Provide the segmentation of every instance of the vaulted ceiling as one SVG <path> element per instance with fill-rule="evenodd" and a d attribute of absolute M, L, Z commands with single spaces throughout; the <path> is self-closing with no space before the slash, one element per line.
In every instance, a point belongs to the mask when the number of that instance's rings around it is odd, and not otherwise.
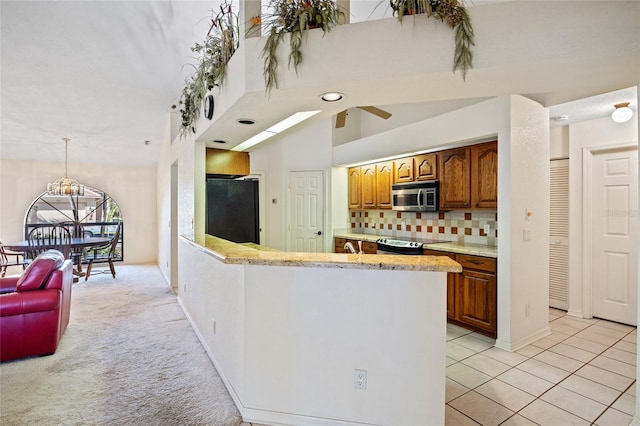
<path fill-rule="evenodd" d="M 0 156 L 4 159 L 64 160 L 63 136 L 71 138 L 68 161 L 125 164 L 151 166 L 156 165 L 161 142 L 167 130 L 167 117 L 180 95 L 184 79 L 191 71 L 192 55 L 190 47 L 208 32 L 211 13 L 219 3 L 211 1 L 19 1 L 3 0 L 0 4 L 0 97 Z M 508 89 L 508 76 L 503 76 L 482 60 L 496 53 L 486 47 L 487 40 L 480 20 L 476 41 L 485 51 L 478 58 L 477 79 L 472 78 L 466 83 L 474 95 L 464 96 L 465 87 L 457 75 L 450 89 L 457 91 L 454 100 L 438 95 L 424 103 L 416 103 L 416 88 L 377 87 L 375 81 L 365 84 L 355 79 L 341 82 L 335 69 L 330 80 L 340 81 L 342 91 L 352 92 L 352 101 L 375 100 L 377 105 L 394 112 L 398 121 L 389 120 L 391 126 L 426 118 L 475 102 Z M 640 60 L 636 57 L 629 70 L 621 69 L 620 78 L 613 74 L 592 84 L 577 85 L 568 92 L 560 80 L 554 85 L 553 75 L 547 76 L 549 90 L 536 93 L 521 93 L 551 108 L 551 115 L 571 114 L 572 121 L 607 115 L 617 99 L 635 95 L 635 88 Z M 236 109 L 250 111 L 258 120 L 271 125 L 276 116 L 285 117 L 288 111 L 304 108 L 303 91 L 295 90 L 268 98 L 259 90 L 245 94 L 236 104 Z M 540 78 L 540 74 L 554 69 L 541 62 L 539 67 L 531 66 L 513 67 L 519 71 L 518 81 Z M 235 113 L 231 106 L 227 115 L 218 119 L 211 134 L 229 134 L 239 140 L 247 135 L 228 133 Z M 591 71 L 602 76 L 627 54 L 611 46 L 611 63 Z M 562 38 L 572 25 L 580 25 L 580 16 L 567 16 L 565 28 L 557 30 L 558 44 L 576 41 Z M 503 36 L 518 42 L 517 18 L 513 18 Z M 261 76 L 261 59 L 248 55 L 244 60 L 255 62 L 244 66 Z M 544 53 L 548 46 L 535 46 L 535 40 L 520 40 L 525 48 Z M 589 69 L 576 73 L 576 78 L 589 82 Z M 509 6 L 490 12 L 510 16 Z M 361 51 L 363 61 L 374 52 Z M 639 36 L 632 54 L 638 55 Z M 565 49 L 558 62 L 567 61 Z M 474 1 L 478 5 L 496 2 Z M 630 72 L 636 75 L 635 80 L 628 78 Z M 383 89 L 394 96 L 385 97 Z M 385 124 L 379 124 L 379 130 L 385 130 Z M 613 22 L 604 21 L 609 29 Z M 250 103 L 256 111 L 245 107 Z"/>

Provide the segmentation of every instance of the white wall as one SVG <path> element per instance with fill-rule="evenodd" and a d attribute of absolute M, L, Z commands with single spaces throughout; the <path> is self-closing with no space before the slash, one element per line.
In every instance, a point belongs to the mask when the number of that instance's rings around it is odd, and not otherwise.
<path fill-rule="evenodd" d="M 332 247 L 330 231 L 332 227 L 331 167 L 332 161 L 331 120 L 326 118 L 314 117 L 285 132 L 275 136 L 251 151 L 250 156 L 250 167 L 252 173 L 263 172 L 266 180 L 266 196 L 267 202 L 265 223 L 268 231 L 263 245 L 282 250 L 287 250 L 288 226 L 289 222 L 288 183 L 290 171 L 321 170 L 325 172 L 325 232 L 325 249 L 331 251 Z M 271 202 L 272 198 L 278 200 L 275 204 Z"/>
<path fill-rule="evenodd" d="M 616 123 L 609 117 L 569 125 L 570 154 L 569 173 L 570 194 L 569 207 L 570 216 L 569 243 L 570 250 L 569 263 L 569 313 L 578 316 L 583 316 L 583 287 L 584 277 L 582 272 L 584 255 L 583 250 L 583 196 L 582 192 L 583 180 L 583 150 L 589 148 L 627 144 L 631 142 L 638 143 L 638 120 L 636 116 L 626 123 Z"/>
<path fill-rule="evenodd" d="M 569 126 L 563 126 L 550 129 L 550 160 L 559 159 L 564 159 L 569 158 Z"/>
<path fill-rule="evenodd" d="M 124 222 L 124 249 L 125 263 L 155 263 L 157 258 L 158 232 L 157 233 L 156 169 L 152 167 L 114 166 L 89 163 L 68 163 L 68 175 L 83 184 L 101 189 L 111 196 L 119 204 Z M 0 209 L 0 237 L 4 243 L 24 239 L 24 220 L 26 212 L 33 201 L 45 191 L 47 183 L 64 176 L 64 164 L 57 162 L 45 162 L 6 160 L 0 160 L 0 190 L 2 202 Z"/>
<path fill-rule="evenodd" d="M 548 333 L 548 277 L 549 259 L 548 250 L 549 228 L 549 111 L 537 103 L 521 96 L 514 95 L 500 99 L 502 113 L 498 114 L 501 119 L 498 141 L 498 229 L 498 335 L 496 346 L 508 350 L 515 350 Z M 533 214 L 529 217 L 525 216 L 527 208 Z M 506 111 L 510 112 L 508 118 L 504 121 Z M 525 238 L 525 232 L 529 233 L 529 239 Z"/>

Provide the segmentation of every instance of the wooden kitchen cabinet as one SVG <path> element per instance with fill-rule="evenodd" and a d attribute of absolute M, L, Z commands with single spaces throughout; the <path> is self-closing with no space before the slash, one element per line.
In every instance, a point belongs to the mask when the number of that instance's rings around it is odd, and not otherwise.
<path fill-rule="evenodd" d="M 440 170 L 440 208 L 444 210 L 449 209 L 470 208 L 470 148 L 464 147 L 440 152 L 438 166 Z"/>
<path fill-rule="evenodd" d="M 393 183 L 413 182 L 414 178 L 414 166 L 413 157 L 406 157 L 393 161 L 394 172 L 393 179 Z"/>
<path fill-rule="evenodd" d="M 371 165 L 361 166 L 361 207 L 364 209 L 371 209 L 376 208 L 376 168 L 375 164 L 369 164 Z"/>
<path fill-rule="evenodd" d="M 457 276 L 456 281 L 457 292 L 456 297 L 456 320 L 462 324 L 495 338 L 497 334 L 497 287 L 496 264 L 495 259 L 469 255 L 457 254 L 455 259 L 463 266 L 463 271 Z"/>
<path fill-rule="evenodd" d="M 460 273 L 447 273 L 447 321 L 495 338 L 497 334 L 497 264 L 496 259 L 462 254 L 457 254 L 425 249 L 424 255 L 447 256 L 459 262 L 464 270 Z"/>
<path fill-rule="evenodd" d="M 432 180 L 438 179 L 437 170 L 438 170 L 437 159 L 437 153 L 429 153 L 414 156 L 413 158 L 415 181 Z"/>
<path fill-rule="evenodd" d="M 348 169 L 348 207 L 351 209 L 357 209 L 361 208 L 361 172 L 360 167 L 353 167 Z"/>
<path fill-rule="evenodd" d="M 392 196 L 391 189 L 393 181 L 393 162 L 376 163 L 376 186 L 375 184 L 376 202 L 377 208 L 382 209 L 392 209 Z"/>
<path fill-rule="evenodd" d="M 454 273 L 447 273 L 447 319 L 455 319 L 455 315 L 456 311 L 455 307 L 456 299 L 456 278 L 458 274 Z M 455 254 L 446 252 L 438 251 L 434 250 L 424 249 L 424 255 L 441 256 L 446 256 L 454 260 L 455 260 Z"/>
<path fill-rule="evenodd" d="M 357 252 L 359 249 L 358 240 L 352 239 L 347 239 L 339 237 L 334 237 L 334 253 L 349 253 L 349 250 L 345 251 L 344 247 L 347 242 L 351 242 Z M 376 254 L 377 250 L 377 243 L 368 241 L 362 241 L 362 251 L 366 254 Z"/>
<path fill-rule="evenodd" d="M 471 207 L 481 209 L 497 209 L 497 191 L 498 152 L 497 141 L 471 146 Z"/>

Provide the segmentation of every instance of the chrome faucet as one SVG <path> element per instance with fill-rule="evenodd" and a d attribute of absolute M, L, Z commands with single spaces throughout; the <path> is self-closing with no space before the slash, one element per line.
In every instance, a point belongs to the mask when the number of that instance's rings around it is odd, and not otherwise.
<path fill-rule="evenodd" d="M 351 242 L 346 242 L 343 249 L 346 251 L 348 249 L 352 254 L 356 254 L 357 253 L 356 250 Z"/>

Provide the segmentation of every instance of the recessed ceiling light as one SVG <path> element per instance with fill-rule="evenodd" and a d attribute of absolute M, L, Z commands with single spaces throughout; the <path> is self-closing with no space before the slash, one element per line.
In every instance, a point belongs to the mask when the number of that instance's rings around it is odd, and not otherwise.
<path fill-rule="evenodd" d="M 569 119 L 568 115 L 559 115 L 561 116 L 556 116 L 550 117 L 550 121 L 556 122 L 565 121 Z"/>
<path fill-rule="evenodd" d="M 327 92 L 325 93 L 324 93 L 320 96 L 323 101 L 328 102 L 335 102 L 341 100 L 345 96 L 341 93 L 337 92 Z"/>
<path fill-rule="evenodd" d="M 144 143 L 145 145 L 149 145 L 150 144 L 150 140 L 145 140 Z"/>
<path fill-rule="evenodd" d="M 249 119 L 238 119 L 237 122 L 241 124 L 247 125 L 251 125 L 255 124 L 255 120 Z"/>
<path fill-rule="evenodd" d="M 226 141 L 222 140 L 213 140 L 214 143 L 218 143 L 223 144 L 227 143 Z"/>

